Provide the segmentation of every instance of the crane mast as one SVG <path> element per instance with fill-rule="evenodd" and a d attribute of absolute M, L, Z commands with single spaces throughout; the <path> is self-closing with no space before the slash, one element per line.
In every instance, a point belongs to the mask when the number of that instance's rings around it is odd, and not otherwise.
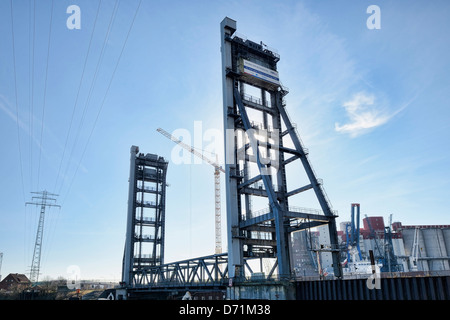
<path fill-rule="evenodd" d="M 221 201 L 220 178 L 220 172 L 225 173 L 225 170 L 220 166 L 218 162 L 217 155 L 215 161 L 210 159 L 199 152 L 192 147 L 186 144 L 163 129 L 158 127 L 157 131 L 183 148 L 198 157 L 205 161 L 211 165 L 215 168 L 214 172 L 215 194 L 215 253 L 218 254 L 222 253 L 221 226 Z"/>

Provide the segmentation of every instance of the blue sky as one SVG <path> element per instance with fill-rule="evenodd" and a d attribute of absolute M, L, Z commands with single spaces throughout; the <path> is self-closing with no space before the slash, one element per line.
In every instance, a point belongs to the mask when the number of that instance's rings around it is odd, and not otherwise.
<path fill-rule="evenodd" d="M 83 278 L 119 280 L 124 249 L 130 147 L 137 144 L 143 153 L 156 153 L 171 160 L 174 144 L 155 131 L 159 126 L 170 132 L 183 128 L 193 133 L 194 121 L 201 121 L 203 132 L 222 130 L 222 100 L 220 42 L 220 23 L 226 15 L 236 20 L 238 32 L 257 42 L 262 41 L 277 50 L 282 57 L 278 64 L 281 82 L 291 91 L 286 98 L 288 111 L 310 153 L 310 159 L 335 209 L 339 212 L 338 222 L 349 219 L 351 202 L 360 202 L 362 214 L 388 216 L 405 224 L 448 224 L 450 162 L 450 76 L 449 4 L 445 1 L 142 1 L 127 39 L 139 1 L 120 1 L 114 17 L 115 1 L 102 1 L 97 15 L 98 1 L 67 0 L 54 2 L 49 46 L 51 0 L 37 1 L 34 35 L 31 0 L 13 0 L 15 56 L 13 50 L 10 1 L 2 0 L 0 6 L 0 144 L 1 150 L 0 252 L 4 253 L 1 274 L 28 272 L 32 256 L 39 210 L 23 204 L 31 199 L 31 191 L 47 190 L 59 194 L 58 202 L 63 208 L 47 210 L 40 277 L 67 277 L 66 269 L 73 264 L 79 266 Z M 166 262 L 214 253 L 214 190 L 213 169 L 209 164 L 177 165 L 170 163 L 169 167 L 166 221 Z M 74 4 L 81 8 L 81 30 L 68 30 L 66 8 Z M 369 30 L 365 23 L 370 16 L 365 9 L 374 3 L 381 9 L 381 30 Z M 309 206 L 299 200 L 296 206 Z"/>

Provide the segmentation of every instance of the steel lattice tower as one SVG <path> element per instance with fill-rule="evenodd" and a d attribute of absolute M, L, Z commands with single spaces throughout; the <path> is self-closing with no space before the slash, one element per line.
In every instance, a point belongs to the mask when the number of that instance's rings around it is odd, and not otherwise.
<path fill-rule="evenodd" d="M 342 274 L 339 258 L 339 250 L 335 220 L 336 214 L 332 209 L 322 186 L 322 181 L 317 178 L 308 158 L 308 151 L 303 145 L 286 111 L 285 95 L 289 92 L 280 84 L 277 66 L 280 56 L 262 43 L 256 43 L 236 34 L 236 21 L 226 17 L 221 24 L 221 42 L 223 85 L 223 98 L 227 210 L 228 256 L 228 270 L 230 278 L 244 276 L 245 259 L 256 257 L 264 257 L 277 258 L 270 274 L 277 268 L 280 278 L 287 278 L 291 275 L 290 258 L 290 232 L 324 225 L 328 225 L 330 243 L 314 249 L 331 255 L 335 275 L 340 278 Z M 312 190 L 322 210 L 316 210 L 289 207 L 289 197 Z M 308 181 L 305 185 L 288 190 L 287 164 L 291 166 L 300 165 Z M 266 197 L 268 201 L 268 208 L 256 211 L 252 209 L 252 202 L 255 197 L 259 199 Z M 245 93 L 246 88 L 259 90 L 261 97 L 253 97 Z M 284 146 L 289 142 L 293 147 Z"/>
<path fill-rule="evenodd" d="M 38 202 L 26 202 L 26 205 L 33 205 L 40 206 L 40 214 L 36 236 L 32 262 L 30 272 L 30 282 L 37 282 L 39 278 L 40 270 L 40 264 L 42 247 L 44 228 L 45 213 L 46 207 L 61 207 L 58 205 L 47 202 L 50 201 L 56 201 L 56 198 L 49 198 L 49 196 L 58 196 L 57 194 L 53 194 L 46 191 L 40 192 L 31 192 L 34 194 L 39 194 L 40 196 L 31 197 L 34 200 L 41 200 Z"/>
<path fill-rule="evenodd" d="M 139 149 L 136 145 L 131 147 L 128 208 L 126 238 L 123 262 L 123 267 L 122 282 L 127 285 L 133 285 L 134 276 L 137 272 L 141 272 L 147 268 L 164 264 L 165 224 L 166 173 L 167 173 L 168 162 L 162 157 L 154 154 L 147 154 L 139 153 Z"/>

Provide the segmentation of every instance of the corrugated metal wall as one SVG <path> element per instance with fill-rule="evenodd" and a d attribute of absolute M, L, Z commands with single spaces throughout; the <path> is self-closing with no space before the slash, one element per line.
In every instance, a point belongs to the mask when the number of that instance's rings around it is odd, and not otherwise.
<path fill-rule="evenodd" d="M 418 250 L 419 252 L 418 271 L 431 271 L 450 270 L 449 258 L 450 256 L 450 229 L 442 228 L 419 228 L 419 235 Z M 402 230 L 402 232 L 405 250 L 406 255 L 411 255 L 415 230 L 412 228 Z"/>
<path fill-rule="evenodd" d="M 432 276 L 426 277 L 380 278 L 380 289 L 369 289 L 367 285 L 367 279 L 326 280 L 316 281 L 300 281 L 296 283 L 296 299 L 299 300 L 450 300 L 450 276 Z"/>

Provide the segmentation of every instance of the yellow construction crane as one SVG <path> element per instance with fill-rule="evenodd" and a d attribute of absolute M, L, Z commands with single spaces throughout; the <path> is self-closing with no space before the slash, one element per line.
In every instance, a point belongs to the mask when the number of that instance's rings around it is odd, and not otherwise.
<path fill-rule="evenodd" d="M 225 173 L 225 170 L 219 165 L 218 160 L 216 154 L 216 160 L 214 161 L 205 156 L 201 153 L 196 150 L 191 146 L 184 143 L 172 135 L 161 128 L 158 128 L 157 131 L 174 142 L 193 154 L 202 159 L 214 167 L 215 195 L 215 253 L 218 254 L 222 253 L 221 227 L 221 203 L 220 180 L 220 172 Z"/>

